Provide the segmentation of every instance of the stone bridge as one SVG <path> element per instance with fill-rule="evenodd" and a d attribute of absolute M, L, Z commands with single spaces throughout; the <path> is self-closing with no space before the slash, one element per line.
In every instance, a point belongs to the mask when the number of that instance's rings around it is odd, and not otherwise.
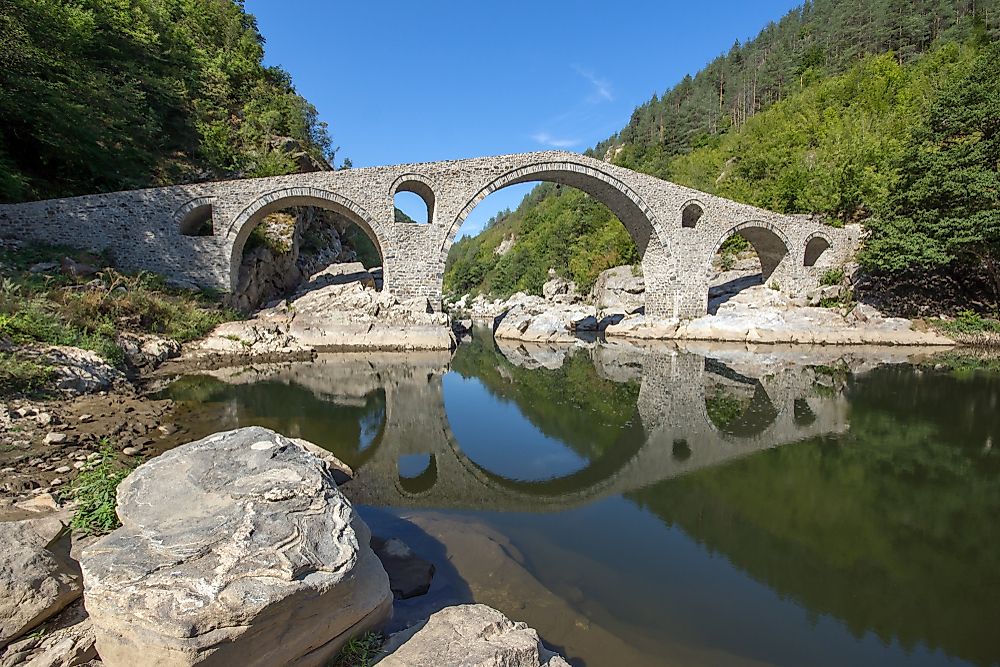
<path fill-rule="evenodd" d="M 710 263 L 715 252 L 728 236 L 739 231 L 754 247 L 761 260 L 764 280 L 793 296 L 816 284 L 824 266 L 841 264 L 851 256 L 858 242 L 857 227 L 837 229 L 805 217 L 781 215 L 700 192 L 578 154 L 563 152 L 541 152 L 494 157 L 201 183 L 0 206 L 0 235 L 110 251 L 121 268 L 158 272 L 179 283 L 235 292 L 244 245 L 252 229 L 269 213 L 293 206 L 316 206 L 336 212 L 365 230 L 382 254 L 385 287 L 401 298 L 426 296 L 436 308 L 440 305 L 445 260 L 458 232 L 472 209 L 489 194 L 510 185 L 538 181 L 554 182 L 582 190 L 608 206 L 623 223 L 638 247 L 645 278 L 647 314 L 656 317 L 697 317 L 706 313 Z M 421 197 L 429 209 L 426 224 L 394 222 L 394 195 L 405 190 Z"/>
<path fill-rule="evenodd" d="M 448 425 L 441 380 L 448 367 L 448 353 L 409 354 L 404 362 L 391 353 L 379 355 L 346 354 L 324 355 L 312 363 L 261 368 L 256 373 L 221 371 L 212 374 L 231 383 L 250 383 L 265 379 L 294 383 L 332 401 L 353 404 L 375 390 L 385 391 L 385 421 L 374 443 L 364 451 L 350 495 L 354 501 L 375 506 L 415 507 L 517 511 L 554 511 L 637 490 L 656 483 L 768 449 L 816 437 L 841 433 L 848 429 L 848 400 L 840 393 L 817 385 L 817 372 L 801 365 L 739 372 L 722 363 L 677 350 L 642 351 L 628 345 L 603 344 L 576 354 L 590 354 L 600 376 L 617 382 L 640 382 L 636 414 L 620 440 L 579 471 L 556 479 L 529 482 L 506 479 L 482 467 L 466 455 Z M 707 400 L 720 390 L 743 395 L 748 406 L 743 415 L 720 428 L 709 413 Z M 570 348 L 536 348 L 516 344 L 501 351 L 516 365 L 549 367 Z M 426 458 L 427 466 L 420 474 L 406 478 L 399 470 L 402 458 L 417 455 Z"/>

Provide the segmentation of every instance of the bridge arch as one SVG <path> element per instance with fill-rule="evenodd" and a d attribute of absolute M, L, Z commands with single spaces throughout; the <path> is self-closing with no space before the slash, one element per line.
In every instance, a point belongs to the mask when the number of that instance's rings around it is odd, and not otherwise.
<path fill-rule="evenodd" d="M 227 227 L 225 235 L 229 248 L 229 272 L 230 290 L 235 293 L 238 287 L 239 273 L 245 244 L 250 234 L 266 215 L 289 207 L 309 206 L 334 211 L 360 227 L 372 240 L 383 260 L 384 282 L 388 286 L 389 280 L 389 267 L 385 267 L 386 251 L 391 247 L 384 229 L 366 210 L 356 203 L 337 193 L 312 187 L 290 187 L 272 191 L 259 197 L 242 209 Z"/>
<path fill-rule="evenodd" d="M 212 225 L 213 207 L 215 203 L 215 197 L 209 196 L 195 198 L 188 201 L 175 212 L 174 217 L 179 233 L 185 236 L 211 236 L 214 232 Z"/>
<path fill-rule="evenodd" d="M 489 195 L 507 186 L 537 181 L 550 182 L 575 188 L 584 192 L 607 206 L 625 226 L 639 250 L 640 256 L 644 256 L 652 242 L 657 251 L 669 250 L 666 246 L 668 236 L 664 232 L 660 221 L 652 209 L 635 190 L 615 176 L 580 161 L 568 160 L 534 162 L 506 172 L 488 183 L 469 200 L 452 221 L 442 243 L 441 258 L 443 263 L 460 229 L 473 209 Z"/>
<path fill-rule="evenodd" d="M 736 225 L 730 228 L 718 238 L 707 259 L 708 266 L 710 266 L 712 259 L 726 240 L 735 234 L 739 234 L 749 242 L 757 254 L 761 264 L 762 281 L 766 282 L 774 273 L 781 264 L 790 254 L 792 246 L 785 234 L 773 224 L 761 221 L 751 220 Z"/>
<path fill-rule="evenodd" d="M 399 176 L 391 185 L 389 191 L 389 197 L 394 200 L 397 194 L 401 192 L 407 192 L 417 195 L 424 203 L 427 210 L 426 223 L 431 224 L 435 222 L 435 185 L 430 179 L 420 174 L 411 172 Z"/>
<path fill-rule="evenodd" d="M 833 244 L 831 240 L 827 235 L 820 231 L 815 231 L 806 238 L 804 249 L 803 266 L 809 267 L 816 266 L 818 261 Z"/>

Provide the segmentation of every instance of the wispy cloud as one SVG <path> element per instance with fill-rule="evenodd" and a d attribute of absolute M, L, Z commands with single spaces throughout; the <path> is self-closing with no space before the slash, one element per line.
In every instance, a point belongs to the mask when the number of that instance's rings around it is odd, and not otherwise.
<path fill-rule="evenodd" d="M 604 101 L 614 101 L 611 83 L 607 80 L 600 77 L 593 72 L 575 64 L 573 68 L 578 74 L 590 82 L 593 88 L 592 93 L 588 96 L 587 101 L 591 103 L 598 103 Z"/>
<path fill-rule="evenodd" d="M 580 140 L 576 139 L 562 138 L 558 138 L 551 135 L 547 132 L 542 131 L 532 135 L 532 139 L 543 145 L 555 148 L 571 148 L 580 144 Z"/>

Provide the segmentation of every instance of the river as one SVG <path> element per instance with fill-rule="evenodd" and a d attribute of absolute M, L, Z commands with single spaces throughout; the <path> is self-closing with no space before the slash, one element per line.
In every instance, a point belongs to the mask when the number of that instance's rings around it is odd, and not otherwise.
<path fill-rule="evenodd" d="M 344 488 L 376 533 L 397 534 L 439 567 L 430 594 L 397 604 L 397 625 L 449 602 L 480 600 L 528 623 L 577 665 L 620 667 L 662 665 L 1000 665 L 1000 451 L 1000 373 L 951 358 L 942 364 L 901 348 L 881 350 L 653 346 L 595 343 L 556 347 L 496 343 L 485 329 L 450 354 L 326 354 L 313 361 L 204 372 L 179 378 L 164 391 L 180 403 L 178 419 L 192 425 L 192 435 L 255 424 L 314 441 L 353 467 L 357 478 Z"/>

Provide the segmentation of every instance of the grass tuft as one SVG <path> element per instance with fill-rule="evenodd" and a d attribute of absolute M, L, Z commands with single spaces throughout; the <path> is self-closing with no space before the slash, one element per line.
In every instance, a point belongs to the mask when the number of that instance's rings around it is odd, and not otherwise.
<path fill-rule="evenodd" d="M 0 396 L 17 396 L 39 398 L 46 396 L 46 388 L 55 375 L 54 370 L 49 366 L 40 363 L 35 359 L 19 357 L 16 353 L 0 352 Z"/>
<path fill-rule="evenodd" d="M 343 648 L 337 658 L 328 667 L 370 667 L 379 656 L 381 648 L 384 642 L 384 638 L 380 633 L 368 632 L 362 635 L 352 638 Z"/>
<path fill-rule="evenodd" d="M 102 442 L 99 460 L 90 470 L 84 469 L 73 482 L 69 491 L 69 498 L 78 504 L 71 523 L 72 529 L 84 535 L 102 535 L 110 532 L 121 525 L 116 509 L 116 491 L 118 486 L 134 469 L 137 464 L 129 466 L 119 462 L 111 445 L 106 440 Z"/>

